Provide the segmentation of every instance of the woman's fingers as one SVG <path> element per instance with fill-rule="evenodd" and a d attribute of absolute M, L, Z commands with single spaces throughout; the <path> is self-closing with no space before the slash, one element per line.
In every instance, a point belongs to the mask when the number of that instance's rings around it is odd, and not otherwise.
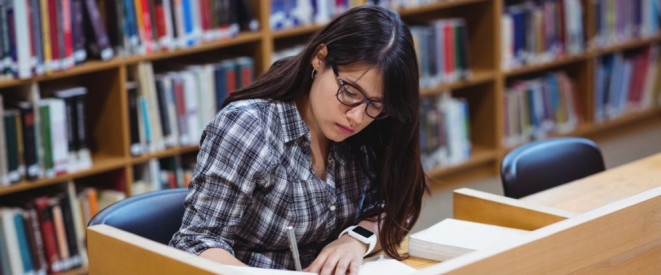
<path fill-rule="evenodd" d="M 350 265 L 353 261 L 353 259 L 349 256 L 345 256 L 341 258 L 340 258 L 335 267 L 335 275 L 344 275 L 349 274 L 350 270 L 349 269 Z"/>

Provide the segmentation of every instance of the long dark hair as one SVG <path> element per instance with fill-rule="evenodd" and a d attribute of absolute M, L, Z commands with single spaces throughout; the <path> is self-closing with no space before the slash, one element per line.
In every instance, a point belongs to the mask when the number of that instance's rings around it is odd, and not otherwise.
<path fill-rule="evenodd" d="M 420 161 L 419 126 L 419 74 L 413 41 L 409 30 L 396 13 L 374 5 L 366 5 L 351 9 L 335 19 L 313 36 L 303 51 L 296 56 L 283 59 L 277 62 L 251 85 L 234 93 L 225 100 L 223 106 L 238 100 L 258 98 L 268 98 L 291 102 L 306 96 L 312 87 L 312 57 L 324 44 L 327 48 L 327 54 L 323 64 L 328 68 L 332 65 L 340 66 L 354 64 L 358 62 L 374 66 L 379 69 L 383 76 L 384 95 L 383 100 L 385 108 L 389 114 L 387 118 L 374 121 L 362 131 L 346 140 L 355 154 L 367 153 L 370 157 L 370 167 L 376 174 L 378 205 L 365 213 L 364 217 L 377 217 L 382 225 L 379 236 L 382 247 L 388 256 L 398 259 L 405 258 L 397 252 L 398 246 L 417 220 L 420 213 L 423 193 L 427 189 L 426 180 Z"/>

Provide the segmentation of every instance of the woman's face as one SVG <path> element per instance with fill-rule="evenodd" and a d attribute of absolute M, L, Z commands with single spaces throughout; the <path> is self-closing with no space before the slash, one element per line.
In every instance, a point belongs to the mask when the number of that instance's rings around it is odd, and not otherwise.
<path fill-rule="evenodd" d="M 337 142 L 341 142 L 347 138 L 358 133 L 370 124 L 374 119 L 366 114 L 367 101 L 355 107 L 350 107 L 340 102 L 337 96 L 340 84 L 331 67 L 326 68 L 323 64 L 319 64 L 315 65 L 313 60 L 313 66 L 318 71 L 312 85 L 309 98 L 310 108 L 313 119 L 324 136 L 330 140 Z M 354 64 L 352 65 L 342 66 L 336 67 L 339 78 L 343 81 L 360 90 L 368 99 L 382 101 L 383 97 L 382 76 L 378 68 L 362 64 Z"/>

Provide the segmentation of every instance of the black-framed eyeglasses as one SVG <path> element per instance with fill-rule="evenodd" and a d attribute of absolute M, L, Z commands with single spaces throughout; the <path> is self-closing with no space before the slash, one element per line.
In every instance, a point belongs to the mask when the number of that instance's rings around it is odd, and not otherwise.
<path fill-rule="evenodd" d="M 387 117 L 388 115 L 384 108 L 384 104 L 379 100 L 369 99 L 360 88 L 346 81 L 339 77 L 338 71 L 336 65 L 331 66 L 339 86 L 336 96 L 339 102 L 350 107 L 356 107 L 366 102 L 365 114 L 374 119 L 382 119 Z"/>

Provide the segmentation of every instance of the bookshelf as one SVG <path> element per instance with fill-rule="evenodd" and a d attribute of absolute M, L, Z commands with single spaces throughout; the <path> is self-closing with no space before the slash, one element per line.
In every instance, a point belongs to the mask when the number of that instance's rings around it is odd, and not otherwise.
<path fill-rule="evenodd" d="M 453 17 L 463 18 L 467 24 L 470 61 L 472 76 L 467 79 L 449 83 L 445 83 L 421 90 L 421 96 L 449 93 L 467 100 L 470 112 L 469 123 L 472 154 L 468 160 L 455 165 L 426 170 L 436 185 L 455 182 L 479 175 L 497 175 L 500 159 L 512 148 L 504 145 L 504 113 L 503 100 L 508 83 L 514 80 L 541 75 L 553 71 L 565 71 L 576 83 L 584 121 L 572 132 L 555 135 L 595 136 L 618 131 L 620 126 L 661 119 L 661 107 L 657 104 L 646 110 L 628 113 L 614 119 L 598 123 L 594 121 L 593 110 L 596 59 L 606 54 L 632 50 L 661 42 L 661 33 L 647 37 L 632 39 L 603 47 L 588 46 L 590 39 L 595 33 L 593 20 L 596 16 L 593 9 L 588 8 L 591 1 L 582 0 L 586 47 L 581 54 L 564 55 L 546 62 L 505 69 L 501 68 L 501 17 L 507 4 L 523 2 L 514 0 L 440 0 L 430 4 L 398 10 L 405 22 L 412 24 Z M 271 1 L 265 0 L 247 0 L 248 4 L 260 23 L 259 31 L 252 32 L 241 32 L 237 36 L 182 49 L 160 51 L 144 55 L 116 57 L 106 61 L 91 60 L 69 69 L 26 79 L 0 79 L 0 92 L 4 95 L 6 91 L 37 84 L 44 95 L 52 87 L 78 85 L 88 88 L 88 114 L 90 141 L 93 163 L 91 168 L 51 178 L 43 178 L 33 181 L 22 181 L 6 186 L 0 186 L 0 196 L 10 196 L 17 193 L 23 193 L 68 181 L 76 181 L 94 176 L 120 171 L 123 175 L 126 195 L 133 195 L 131 187 L 134 181 L 135 165 L 146 163 L 151 160 L 183 155 L 195 155 L 199 146 L 182 146 L 132 157 L 130 150 L 130 129 L 127 87 L 131 68 L 142 62 L 152 62 L 156 66 L 204 59 L 210 57 L 247 55 L 253 58 L 257 75 L 267 70 L 271 63 L 271 56 L 277 49 L 298 43 L 305 43 L 311 34 L 320 29 L 321 24 L 274 31 L 268 25 Z"/>
<path fill-rule="evenodd" d="M 172 60 L 189 58 L 193 56 L 213 54 L 227 50 L 231 51 L 248 46 L 248 54 L 255 58 L 257 74 L 265 71 L 270 64 L 270 57 L 274 48 L 295 41 L 303 42 L 314 32 L 320 29 L 321 25 L 306 26 L 283 30 L 271 31 L 267 24 L 261 23 L 258 32 L 242 32 L 235 37 L 202 44 L 189 48 L 161 51 L 146 55 L 117 57 L 107 61 L 91 60 L 70 69 L 27 79 L 0 80 L 0 91 L 11 88 L 37 83 L 41 86 L 48 86 L 54 83 L 82 83 L 84 87 L 104 86 L 103 92 L 96 88 L 90 100 L 91 108 L 99 111 L 91 111 L 97 128 L 93 129 L 93 139 L 98 147 L 93 151 L 94 166 L 90 169 L 58 177 L 27 182 L 23 181 L 7 187 L 0 187 L 0 196 L 45 185 L 83 177 L 115 169 L 129 169 L 132 164 L 144 162 L 150 159 L 195 152 L 198 146 L 190 146 L 167 149 L 159 152 L 137 156 L 130 156 L 128 145 L 129 130 L 125 89 L 128 67 L 144 61 L 167 63 Z M 468 22 L 471 57 L 472 78 L 439 85 L 421 90 L 421 97 L 451 91 L 456 94 L 468 97 L 471 108 L 471 122 L 472 142 L 475 148 L 472 159 L 462 164 L 434 169 L 428 173 L 440 178 L 450 174 L 466 172 L 464 168 L 473 167 L 484 162 L 491 166 L 509 149 L 501 145 L 502 111 L 498 101 L 502 96 L 505 84 L 509 79 L 527 75 L 544 73 L 550 70 L 586 71 L 593 66 L 593 58 L 606 54 L 645 46 L 661 41 L 661 34 L 639 39 L 635 39 L 604 47 L 589 47 L 581 54 L 563 56 L 552 61 L 518 67 L 514 69 L 501 69 L 498 60 L 500 56 L 499 29 L 499 19 L 505 0 L 464 0 L 442 1 L 398 11 L 406 22 L 418 22 L 451 16 L 464 18 Z M 602 123 L 594 123 L 589 119 L 590 109 L 586 108 L 586 121 L 575 131 L 564 135 L 588 135 L 613 129 L 620 125 L 658 117 L 659 107 L 655 106 L 650 110 L 632 114 Z M 259 16 L 260 22 L 268 22 L 270 3 L 264 0 L 248 1 L 254 13 Z M 588 96 L 593 76 L 587 72 L 580 75 L 578 81 L 586 107 L 591 105 Z M 592 10 L 586 9 L 586 18 L 593 18 Z M 590 29 L 586 28 L 586 37 L 591 35 Z M 130 195 L 130 183 L 127 188 Z"/>
<path fill-rule="evenodd" d="M 452 16 L 464 18 L 468 22 L 472 76 L 468 79 L 439 85 L 421 90 L 421 97 L 451 91 L 456 94 L 468 97 L 471 108 L 471 125 L 473 156 L 464 163 L 450 167 L 438 167 L 427 172 L 435 178 L 443 178 L 452 174 L 467 172 L 472 168 L 483 165 L 493 170 L 498 159 L 509 149 L 501 145 L 502 133 L 502 111 L 499 102 L 504 92 L 505 84 L 510 79 L 533 74 L 540 74 L 557 69 L 585 71 L 578 80 L 585 107 L 590 107 L 591 83 L 593 77 L 587 70 L 594 66 L 593 59 L 601 55 L 645 46 L 661 41 L 661 34 L 639 39 L 635 39 L 604 47 L 588 47 L 583 53 L 563 56 L 552 61 L 507 69 L 500 68 L 500 38 L 499 19 L 504 4 L 517 1 L 503 0 L 464 0 L 442 1 L 434 3 L 398 10 L 404 20 L 410 23 L 415 23 Z M 138 156 L 131 156 L 128 147 L 129 128 L 128 123 L 125 88 L 128 67 L 144 61 L 167 63 L 172 60 L 183 59 L 198 55 L 205 55 L 248 46 L 250 56 L 254 56 L 257 73 L 265 71 L 270 64 L 270 56 L 276 47 L 296 41 L 302 43 L 314 32 L 320 29 L 322 25 L 313 25 L 273 31 L 263 22 L 268 22 L 270 3 L 264 0 L 250 0 L 249 4 L 255 15 L 259 16 L 260 30 L 256 32 L 242 32 L 235 37 L 202 44 L 189 48 L 161 51 L 146 55 L 117 57 L 107 61 L 91 60 L 70 69 L 27 79 L 0 80 L 0 90 L 37 83 L 41 86 L 47 86 L 57 82 L 64 83 L 78 82 L 87 78 L 91 88 L 101 81 L 107 83 L 108 88 L 93 94 L 104 94 L 95 100 L 93 96 L 91 109 L 102 109 L 94 115 L 98 128 L 94 130 L 93 139 L 98 146 L 93 152 L 94 166 L 90 169 L 58 177 L 28 182 L 24 181 L 5 187 L 0 187 L 0 196 L 116 169 L 131 169 L 130 165 L 154 159 L 187 153 L 195 153 L 197 146 L 172 148 L 159 152 Z M 632 114 L 602 123 L 593 123 L 590 119 L 591 108 L 585 108 L 586 121 L 576 131 L 562 135 L 588 135 L 614 129 L 621 125 L 658 117 L 659 106 L 649 110 Z M 593 10 L 585 9 L 585 20 L 594 17 Z M 130 196 L 130 184 L 133 179 L 127 179 L 127 191 Z M 586 37 L 592 34 L 588 23 Z"/>

